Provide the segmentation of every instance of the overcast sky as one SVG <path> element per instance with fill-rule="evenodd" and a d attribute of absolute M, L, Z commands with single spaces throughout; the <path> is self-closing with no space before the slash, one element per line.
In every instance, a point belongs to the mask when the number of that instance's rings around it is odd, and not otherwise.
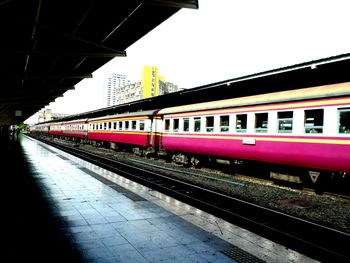
<path fill-rule="evenodd" d="M 114 59 L 93 73 L 93 78 L 84 80 L 77 84 L 75 90 L 68 91 L 63 98 L 59 98 L 47 107 L 58 113 L 78 113 L 103 107 L 103 81 L 110 72 L 124 74 L 133 82 L 140 81 L 142 65 L 151 65 L 159 68 L 159 73 L 169 81 L 176 84 L 181 88 L 191 88 L 215 82 L 300 63 L 346 53 L 350 53 L 350 36 L 349 32 L 350 18 L 350 0 L 199 0 L 199 9 L 183 9 L 174 15 L 127 49 L 127 57 Z"/>

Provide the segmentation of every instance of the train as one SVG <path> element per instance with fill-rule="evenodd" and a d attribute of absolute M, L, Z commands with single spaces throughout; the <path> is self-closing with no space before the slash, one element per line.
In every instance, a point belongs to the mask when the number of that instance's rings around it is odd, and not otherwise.
<path fill-rule="evenodd" d="M 350 82 L 346 82 L 242 97 L 236 97 L 220 100 L 157 109 L 66 121 L 58 121 L 36 124 L 31 127 L 31 133 L 54 137 L 58 137 L 96 145 L 107 145 L 116 149 L 128 149 L 138 154 L 163 156 L 175 162 L 196 167 L 207 161 L 233 166 L 245 163 L 253 166 L 258 163 L 269 164 L 270 177 L 275 180 L 281 180 L 297 183 L 311 182 L 316 185 L 326 178 L 349 178 L 350 170 Z"/>

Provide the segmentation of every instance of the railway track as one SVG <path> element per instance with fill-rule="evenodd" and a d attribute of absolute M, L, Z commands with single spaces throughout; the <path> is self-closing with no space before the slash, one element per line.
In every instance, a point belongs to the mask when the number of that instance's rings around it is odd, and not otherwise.
<path fill-rule="evenodd" d="M 350 234 L 317 224 L 283 213 L 245 201 L 235 198 L 167 176 L 162 173 L 152 171 L 121 162 L 99 155 L 84 151 L 75 147 L 70 147 L 46 141 L 44 142 L 62 150 L 105 168 L 125 177 L 171 196 L 201 209 L 205 211 L 263 236 L 323 262 L 350 262 L 350 252 L 347 245 L 350 244 Z"/>
<path fill-rule="evenodd" d="M 307 187 L 299 188 L 291 187 L 287 185 L 285 186 L 276 184 L 270 180 L 250 176 L 240 175 L 234 175 L 235 179 L 241 180 L 242 182 L 233 181 L 228 179 L 223 179 L 224 175 L 217 174 L 217 176 L 204 175 L 199 173 L 194 173 L 190 171 L 189 172 L 172 168 L 168 168 L 164 166 L 157 165 L 151 164 L 148 162 L 135 159 L 128 159 L 133 162 L 148 166 L 170 171 L 175 172 L 186 174 L 197 177 L 201 177 L 207 179 L 215 181 L 220 181 L 228 184 L 239 185 L 244 185 L 245 182 L 247 182 L 265 185 L 282 189 L 289 190 L 297 191 L 301 193 L 306 193 L 312 195 L 316 195 L 315 190 L 311 188 L 305 188 Z M 350 195 L 339 194 L 331 192 L 325 192 L 321 194 L 325 196 L 345 199 L 350 199 Z M 206 172 L 211 173 L 214 171 L 206 169 Z"/>

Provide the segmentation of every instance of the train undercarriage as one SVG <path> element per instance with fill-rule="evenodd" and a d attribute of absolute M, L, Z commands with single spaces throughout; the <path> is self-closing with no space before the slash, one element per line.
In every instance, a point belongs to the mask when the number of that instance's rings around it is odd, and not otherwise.
<path fill-rule="evenodd" d="M 197 168 L 206 167 L 214 167 L 214 168 L 230 172 L 232 174 L 245 174 L 249 176 L 270 180 L 279 185 L 287 185 L 294 188 L 301 188 L 305 187 L 314 189 L 316 193 L 322 193 L 326 191 L 330 188 L 341 188 L 343 193 L 349 191 L 350 183 L 350 178 L 349 174 L 344 172 L 326 171 L 315 170 L 299 167 L 295 167 L 284 165 L 278 165 L 270 163 L 264 163 L 252 161 L 233 159 L 225 159 L 212 156 L 196 155 L 179 152 L 166 153 L 165 150 L 161 155 L 166 157 L 169 161 L 189 167 Z"/>

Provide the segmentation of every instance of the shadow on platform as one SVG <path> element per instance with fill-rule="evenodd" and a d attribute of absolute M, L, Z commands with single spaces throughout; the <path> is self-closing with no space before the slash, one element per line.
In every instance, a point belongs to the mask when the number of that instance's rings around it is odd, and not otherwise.
<path fill-rule="evenodd" d="M 55 215 L 51 205 L 45 197 L 45 191 L 40 188 L 40 183 L 33 175 L 35 171 L 24 155 L 20 141 L 22 135 L 12 137 L 3 132 L 0 137 L 1 174 L 1 204 L 2 202 L 1 224 L 2 254 L 3 262 L 83 262 L 81 256 L 74 246 L 72 241 L 64 232 L 64 228 L 61 227 L 63 223 L 59 221 Z"/>

